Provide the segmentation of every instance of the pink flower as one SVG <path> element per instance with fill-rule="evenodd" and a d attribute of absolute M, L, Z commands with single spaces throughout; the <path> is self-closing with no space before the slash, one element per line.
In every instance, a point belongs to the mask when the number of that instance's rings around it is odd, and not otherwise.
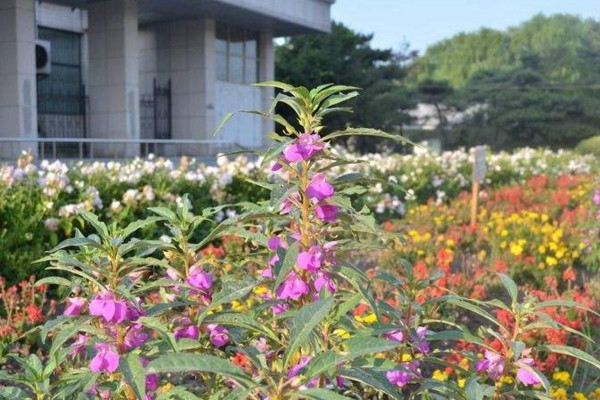
<path fill-rule="evenodd" d="M 283 313 L 289 310 L 289 305 L 285 303 L 279 303 L 281 304 L 276 304 L 271 307 L 272 310 L 274 315 L 282 314 Z"/>
<path fill-rule="evenodd" d="M 333 222 L 337 219 L 338 211 L 338 207 L 334 205 L 322 204 L 318 204 L 315 208 L 315 212 L 318 218 L 326 222 Z"/>
<path fill-rule="evenodd" d="M 317 293 L 321 292 L 323 287 L 331 293 L 335 293 L 337 291 L 337 287 L 330 275 L 324 272 L 319 272 L 317 277 L 314 282 L 314 288 Z"/>
<path fill-rule="evenodd" d="M 384 337 L 389 340 L 399 342 L 403 342 L 404 338 L 404 334 L 403 334 L 402 330 L 398 329 L 399 330 L 394 330 L 384 334 Z"/>
<path fill-rule="evenodd" d="M 414 343 L 419 351 L 424 354 L 428 354 L 431 350 L 429 345 L 426 339 L 427 329 L 424 327 L 418 327 L 416 332 L 417 334 L 415 338 L 414 339 Z"/>
<path fill-rule="evenodd" d="M 269 238 L 267 243 L 268 247 L 268 249 L 272 251 L 276 251 L 278 248 L 283 247 L 283 243 L 280 237 L 278 236 L 273 236 Z"/>
<path fill-rule="evenodd" d="M 72 316 L 79 315 L 81 312 L 87 300 L 85 298 L 79 297 L 71 297 L 67 299 L 68 303 L 68 305 L 65 309 L 63 313 L 63 315 Z"/>
<path fill-rule="evenodd" d="M 278 288 L 276 293 L 278 299 L 286 299 L 291 298 L 297 300 L 304 295 L 308 294 L 309 290 L 309 286 L 302 279 L 299 275 L 292 271 L 288 275 L 285 280 Z"/>
<path fill-rule="evenodd" d="M 504 372 L 504 368 L 505 362 L 502 356 L 494 352 L 486 350 L 484 354 L 484 359 L 479 361 L 476 366 L 476 371 L 478 372 L 487 371 L 489 375 L 492 379 L 496 380 L 502 376 Z"/>
<path fill-rule="evenodd" d="M 594 205 L 600 205 L 600 187 L 598 190 L 597 188 L 593 196 L 592 200 Z"/>
<path fill-rule="evenodd" d="M 94 346 L 97 352 L 90 364 L 90 370 L 95 373 L 106 372 L 110 373 L 114 372 L 118 369 L 119 365 L 119 355 L 116 350 L 112 345 L 105 343 L 96 343 Z"/>
<path fill-rule="evenodd" d="M 187 338 L 195 340 L 199 339 L 199 329 L 196 325 L 192 324 L 190 318 L 182 318 L 178 321 L 182 326 L 176 328 L 174 332 L 174 336 L 176 339 Z"/>
<path fill-rule="evenodd" d="M 72 345 L 72 349 L 70 353 L 68 353 L 72 356 L 76 356 L 86 350 L 85 349 L 89 339 L 85 334 L 78 334 L 78 338 L 77 339 Z"/>
<path fill-rule="evenodd" d="M 210 290 L 212 287 L 213 282 L 212 277 L 209 273 L 204 272 L 200 266 L 195 265 L 189 270 L 189 275 L 186 281 L 189 285 L 198 289 L 205 291 Z"/>
<path fill-rule="evenodd" d="M 228 331 L 227 329 L 221 326 L 213 324 L 208 325 L 210 340 L 213 345 L 217 347 L 221 347 L 225 345 L 229 342 Z"/>
<path fill-rule="evenodd" d="M 124 343 L 128 351 L 142 346 L 149 338 L 148 333 L 142 331 L 142 325 L 138 324 L 133 324 L 130 330 L 126 334 L 124 339 Z"/>
<path fill-rule="evenodd" d="M 98 295 L 90 302 L 89 309 L 91 315 L 102 316 L 105 322 L 121 323 L 126 317 L 127 309 L 126 302 L 115 300 L 113 292 L 105 292 L 99 295 Z"/>
<path fill-rule="evenodd" d="M 386 374 L 387 379 L 391 384 L 401 388 L 403 387 L 411 381 L 414 376 L 419 377 L 418 365 L 415 363 L 405 363 L 401 365 L 402 369 L 389 371 Z"/>
<path fill-rule="evenodd" d="M 541 383 L 541 381 L 538 376 L 537 376 L 528 369 L 521 367 L 517 370 L 516 378 L 526 386 L 531 385 L 536 385 Z M 521 362 L 529 366 L 534 366 L 534 359 L 528 356 L 531 354 L 531 349 L 524 349 L 521 354 Z"/>
<path fill-rule="evenodd" d="M 283 152 L 283 157 L 286 162 L 293 162 L 304 161 L 308 160 L 321 151 L 324 147 L 324 143 L 320 142 L 321 138 L 318 134 L 302 133 L 295 142 L 287 147 Z"/>
<path fill-rule="evenodd" d="M 299 193 L 296 192 L 289 196 L 288 198 L 284 199 L 280 206 L 280 210 L 279 210 L 281 214 L 287 214 L 291 212 L 294 206 L 294 203 L 300 201 L 300 197 Z"/>
<path fill-rule="evenodd" d="M 323 250 L 320 246 L 312 246 L 308 251 L 304 251 L 299 253 L 297 259 L 297 263 L 299 267 L 305 270 L 312 272 L 317 272 L 321 267 L 323 262 L 324 257 Z"/>
<path fill-rule="evenodd" d="M 335 191 L 333 186 L 328 182 L 326 176 L 321 173 L 317 173 L 312 179 L 307 187 L 306 192 L 307 196 L 311 199 L 316 199 L 314 200 L 320 201 L 330 197 L 334 195 Z"/>

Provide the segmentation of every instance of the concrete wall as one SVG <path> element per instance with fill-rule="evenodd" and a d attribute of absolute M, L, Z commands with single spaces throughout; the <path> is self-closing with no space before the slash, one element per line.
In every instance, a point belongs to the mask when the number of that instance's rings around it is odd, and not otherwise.
<path fill-rule="evenodd" d="M 333 1 L 329 0 L 216 0 L 236 7 L 244 8 L 291 22 L 313 28 L 320 31 L 327 32 L 331 31 L 331 23 L 330 8 Z"/>
<path fill-rule="evenodd" d="M 35 51 L 34 22 L 34 2 L 26 0 L 0 0 L 0 137 L 18 137 L 37 138 L 37 109 L 36 86 Z M 21 145 L 2 143 L 0 147 L 0 158 L 12 158 L 17 157 L 21 150 L 31 150 L 36 154 L 37 147 L 29 143 Z"/>

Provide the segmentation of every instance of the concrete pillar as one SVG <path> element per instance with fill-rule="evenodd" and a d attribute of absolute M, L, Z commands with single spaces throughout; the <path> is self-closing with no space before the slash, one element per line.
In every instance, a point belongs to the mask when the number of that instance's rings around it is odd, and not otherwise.
<path fill-rule="evenodd" d="M 169 23 L 168 53 L 159 48 L 158 53 L 168 55 L 168 57 L 159 57 L 159 70 L 168 69 L 172 85 L 172 138 L 177 139 L 209 139 L 216 126 L 215 120 L 216 60 L 214 44 L 216 31 L 215 21 L 211 19 L 193 19 Z M 176 154 L 201 155 L 211 150 L 194 148 L 189 146 L 172 146 Z M 163 58 L 170 61 L 168 66 L 160 64 Z M 163 29 L 159 29 L 158 34 L 165 34 Z M 158 43 L 165 42 L 159 36 Z"/>
<path fill-rule="evenodd" d="M 0 137 L 37 138 L 37 104 L 35 55 L 34 0 L 0 0 Z M 22 150 L 31 150 L 37 155 L 37 145 L 33 142 L 20 144 L 0 143 L 0 158 L 16 158 Z"/>
<path fill-rule="evenodd" d="M 270 81 L 275 79 L 275 54 L 273 36 L 271 33 L 261 33 L 259 37 L 259 50 L 260 64 L 259 79 L 262 81 Z M 271 141 L 268 137 L 268 134 L 274 131 L 275 127 L 274 122 L 266 118 L 262 118 L 262 129 L 263 133 L 262 138 L 262 147 L 265 148 L 270 145 Z M 265 111 L 269 109 L 274 96 L 274 89 L 264 87 L 266 88 L 261 88 L 261 108 Z"/>
<path fill-rule="evenodd" d="M 95 138 L 121 138 L 136 139 L 140 138 L 138 46 L 138 13 L 136 0 L 106 0 L 101 2 L 92 2 L 89 6 L 89 80 L 90 114 L 90 137 Z M 114 144 L 94 146 L 94 156 L 121 157 L 131 157 L 139 155 L 140 145 L 133 145 Z"/>

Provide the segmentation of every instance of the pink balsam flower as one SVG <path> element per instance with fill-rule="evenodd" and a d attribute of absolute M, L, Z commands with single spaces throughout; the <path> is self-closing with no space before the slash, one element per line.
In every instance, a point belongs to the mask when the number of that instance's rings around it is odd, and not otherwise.
<path fill-rule="evenodd" d="M 304 295 L 308 294 L 309 290 L 308 284 L 296 273 L 293 271 L 288 274 L 285 280 L 278 288 L 276 294 L 278 299 L 292 299 L 297 300 Z"/>
<path fill-rule="evenodd" d="M 108 291 L 94 297 L 94 299 L 90 302 L 89 309 L 91 315 L 102 316 L 105 322 L 119 323 L 125 320 L 127 311 L 127 307 L 124 301 L 115 300 L 114 294 Z"/>
<path fill-rule="evenodd" d="M 212 344 L 217 347 L 221 347 L 225 345 L 229 342 L 228 331 L 227 329 L 221 326 L 214 324 L 209 324 L 208 328 L 210 332 L 209 336 Z"/>
<path fill-rule="evenodd" d="M 200 290 L 207 291 L 211 289 L 213 283 L 212 276 L 208 273 L 204 272 L 202 268 L 197 265 L 195 265 L 190 269 L 188 277 L 186 281 L 189 285 L 195 288 Z"/>
<path fill-rule="evenodd" d="M 306 193 L 309 198 L 314 200 L 321 201 L 327 198 L 331 197 L 335 194 L 335 190 L 333 186 L 328 182 L 326 176 L 322 173 L 317 173 L 312 179 L 306 189 Z"/>
<path fill-rule="evenodd" d="M 337 219 L 338 211 L 338 207 L 334 205 L 324 204 L 318 204 L 315 208 L 316 217 L 325 222 L 333 222 Z"/>
<path fill-rule="evenodd" d="M 303 251 L 298 254 L 297 261 L 298 266 L 303 269 L 312 272 L 317 272 L 321 267 L 324 260 L 324 256 L 323 249 L 319 246 L 311 246 L 307 251 Z"/>
<path fill-rule="evenodd" d="M 85 298 L 79 297 L 71 297 L 67 299 L 68 304 L 63 313 L 63 315 L 71 316 L 80 315 L 87 301 Z"/>
<path fill-rule="evenodd" d="M 283 157 L 286 162 L 296 162 L 308 160 L 321 151 L 325 147 L 324 143 L 320 142 L 321 138 L 318 134 L 302 133 L 297 140 L 288 146 L 283 152 Z"/>
<path fill-rule="evenodd" d="M 119 355 L 114 346 L 106 343 L 96 343 L 94 346 L 97 352 L 93 359 L 91 360 L 90 365 L 90 370 L 95 373 L 99 373 L 106 372 L 110 373 L 114 372 L 118 369 L 119 365 Z"/>

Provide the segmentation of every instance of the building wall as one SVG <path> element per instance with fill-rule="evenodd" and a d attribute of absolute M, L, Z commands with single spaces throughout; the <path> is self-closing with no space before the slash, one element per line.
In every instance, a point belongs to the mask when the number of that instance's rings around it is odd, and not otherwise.
<path fill-rule="evenodd" d="M 261 97 L 261 89 L 246 85 L 221 81 L 217 81 L 216 88 L 216 115 L 217 123 L 223 120 L 227 113 L 242 110 L 262 110 Z M 262 132 L 263 128 L 261 118 L 255 115 L 239 113 L 234 116 L 220 132 L 217 139 L 232 141 L 244 147 L 256 148 L 262 146 Z"/>

